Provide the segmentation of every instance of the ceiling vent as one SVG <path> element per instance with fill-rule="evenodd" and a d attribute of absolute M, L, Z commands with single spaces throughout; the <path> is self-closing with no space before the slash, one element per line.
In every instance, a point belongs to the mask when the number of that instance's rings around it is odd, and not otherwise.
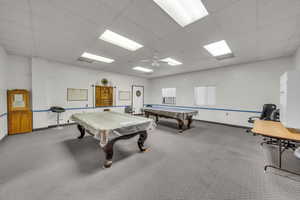
<path fill-rule="evenodd" d="M 221 61 L 222 60 L 233 58 L 235 57 L 233 53 L 229 54 L 228 54 L 220 56 L 215 57 L 216 59 Z"/>
<path fill-rule="evenodd" d="M 82 62 L 91 63 L 89 64 L 96 62 L 94 60 L 82 57 L 80 57 L 79 56 L 78 61 Z"/>

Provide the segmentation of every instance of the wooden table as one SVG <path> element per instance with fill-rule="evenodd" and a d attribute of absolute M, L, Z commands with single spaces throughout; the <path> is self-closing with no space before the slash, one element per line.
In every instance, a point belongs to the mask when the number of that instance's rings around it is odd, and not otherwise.
<path fill-rule="evenodd" d="M 300 132 L 294 129 L 289 129 L 284 127 L 282 123 L 273 121 L 255 120 L 253 129 L 250 131 L 256 134 L 275 139 L 277 140 L 278 147 L 278 155 L 279 159 L 278 162 L 278 166 L 270 165 L 266 165 L 264 168 L 265 172 L 266 171 L 268 167 L 273 168 L 287 172 L 298 175 L 300 175 L 300 174 L 287 170 L 282 168 L 282 154 L 286 149 L 290 149 L 291 147 L 290 142 L 300 142 Z"/>

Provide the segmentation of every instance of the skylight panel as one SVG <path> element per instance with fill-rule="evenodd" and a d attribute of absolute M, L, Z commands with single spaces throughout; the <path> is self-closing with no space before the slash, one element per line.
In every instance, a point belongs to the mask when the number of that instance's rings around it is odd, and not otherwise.
<path fill-rule="evenodd" d="M 204 46 L 204 47 L 209 53 L 215 57 L 216 57 L 232 54 L 232 52 L 227 43 L 225 40 L 220 40 L 222 41 L 215 42 Z"/>
<path fill-rule="evenodd" d="M 180 25 L 184 27 L 202 18 L 203 18 L 209 14 L 207 10 L 201 0 L 153 0 L 155 3 Z"/>
<path fill-rule="evenodd" d="M 107 63 L 111 63 L 115 61 L 114 60 L 109 58 L 104 57 L 97 55 L 86 52 L 84 52 L 81 56 L 82 58 L 86 58 L 91 60 L 103 62 Z"/>
<path fill-rule="evenodd" d="M 153 70 L 151 69 L 138 66 L 137 66 L 133 68 L 133 70 L 140 71 L 148 73 L 153 72 Z"/>
<path fill-rule="evenodd" d="M 166 62 L 170 65 L 173 66 L 181 65 L 182 63 L 176 60 L 169 57 L 168 58 L 162 59 L 160 60 Z"/>
<path fill-rule="evenodd" d="M 108 30 L 107 30 L 98 38 L 102 40 L 113 44 L 131 51 L 135 51 L 143 47 L 144 46 L 134 41 L 116 33 L 112 31 Z"/>

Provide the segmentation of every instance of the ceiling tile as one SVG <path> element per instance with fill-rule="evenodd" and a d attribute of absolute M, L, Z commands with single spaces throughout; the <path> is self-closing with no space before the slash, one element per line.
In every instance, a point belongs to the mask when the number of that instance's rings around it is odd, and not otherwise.
<path fill-rule="evenodd" d="M 298 16 L 298 20 L 299 19 L 300 9 L 300 1 L 298 0 L 258 0 L 258 26 L 259 28 L 270 25 L 282 20 L 283 19 L 294 18 Z"/>
<path fill-rule="evenodd" d="M 222 33 L 226 35 L 238 35 L 247 34 L 250 32 L 255 32 L 256 30 L 256 1 L 254 0 L 240 0 L 228 7 L 227 7 L 223 10 L 215 14 L 216 18 L 216 20 L 221 29 Z"/>
<path fill-rule="evenodd" d="M 209 13 L 214 13 L 219 11 L 228 7 L 239 0 L 202 0 L 202 1 Z"/>
<path fill-rule="evenodd" d="M 134 0 L 131 5 L 123 14 L 128 18 L 151 33 L 156 35 L 160 37 L 163 37 L 170 33 L 172 33 L 180 29 L 182 29 L 182 27 L 172 20 L 173 19 L 162 10 L 151 0 Z"/>
<path fill-rule="evenodd" d="M 72 3 L 68 0 L 60 1 L 62 0 L 51 0 L 51 1 L 50 5 L 59 10 L 64 10 L 70 14 L 71 15 L 76 15 L 76 16 L 93 23 L 98 26 L 104 27 L 110 25 L 113 21 L 119 14 L 119 11 L 117 11 L 101 1 L 97 0 L 84 0 L 86 1 L 78 0 L 72 0 Z"/>
<path fill-rule="evenodd" d="M 27 1 L 20 1 L 20 4 L 16 3 L 16 1 L 5 1 L 5 3 L 1 3 L 0 1 L 0 20 L 4 20 L 16 25 L 20 27 L 18 28 L 23 28 L 30 29 L 30 12 L 29 7 L 27 3 Z"/>
<path fill-rule="evenodd" d="M 127 8 L 132 4 L 133 0 L 99 0 L 101 1 L 108 5 L 112 8 L 117 11 L 122 11 Z"/>

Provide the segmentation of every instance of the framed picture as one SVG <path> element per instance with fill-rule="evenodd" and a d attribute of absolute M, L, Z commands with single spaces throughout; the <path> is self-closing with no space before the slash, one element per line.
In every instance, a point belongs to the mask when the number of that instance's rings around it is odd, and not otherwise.
<path fill-rule="evenodd" d="M 88 89 L 79 89 L 71 88 L 67 88 L 67 101 L 88 101 Z"/>
<path fill-rule="evenodd" d="M 130 101 L 130 91 L 119 91 L 119 100 L 124 101 Z"/>

